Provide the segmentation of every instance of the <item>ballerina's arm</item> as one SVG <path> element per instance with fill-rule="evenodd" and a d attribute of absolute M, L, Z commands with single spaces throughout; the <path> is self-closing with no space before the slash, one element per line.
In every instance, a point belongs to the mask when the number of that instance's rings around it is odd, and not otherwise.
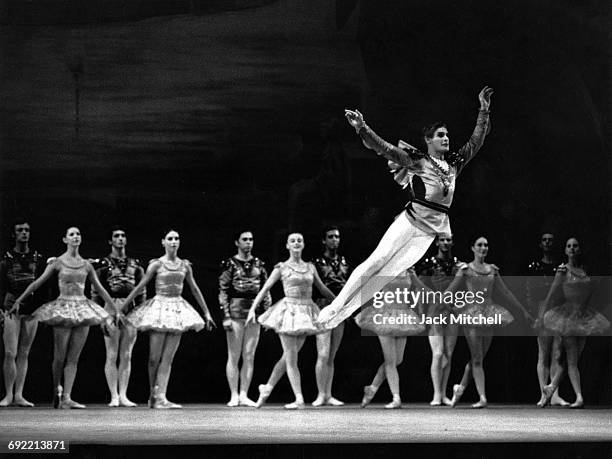
<path fill-rule="evenodd" d="M 195 299 L 198 304 L 203 311 L 206 322 L 206 329 L 209 330 L 216 326 L 205 301 L 200 289 L 195 280 L 193 275 L 193 271 L 190 263 L 186 262 L 187 269 L 186 276 L 186 280 Z"/>
<path fill-rule="evenodd" d="M 540 305 L 538 312 L 538 316 L 536 321 L 536 325 L 539 325 L 543 319 L 545 313 L 549 307 L 552 301 L 552 299 L 556 294 L 560 288 L 562 284 L 567 271 L 564 265 L 558 268 L 554 279 L 550 289 L 544 301 Z"/>
<path fill-rule="evenodd" d="M 256 309 L 259 304 L 270 290 L 275 283 L 281 278 L 280 267 L 275 267 L 274 269 L 266 281 L 264 285 L 258 293 L 251 306 L 248 313 L 247 317 L 246 324 L 255 323 L 256 319 L 255 314 Z"/>
<path fill-rule="evenodd" d="M 506 285 L 503 281 L 498 268 L 494 265 L 492 265 L 495 275 L 495 279 L 494 288 L 498 288 L 503 296 L 518 309 L 521 310 L 525 318 L 529 320 L 533 321 L 535 320 L 531 315 L 527 309 L 521 304 L 515 296 Z"/>
<path fill-rule="evenodd" d="M 161 265 L 161 262 L 158 260 L 152 260 L 146 270 L 145 274 L 137 285 L 133 289 L 125 300 L 121 308 L 122 311 L 130 304 L 139 293 L 141 289 L 144 289 L 148 283 L 154 276 Z"/>
<path fill-rule="evenodd" d="M 57 268 L 56 261 L 58 259 L 53 259 L 53 261 L 50 261 L 42 275 L 30 284 L 20 296 L 16 299 L 14 304 L 9 313 L 10 314 L 18 312 L 21 301 L 26 297 L 35 291 L 39 288 L 53 275 Z"/>
<path fill-rule="evenodd" d="M 314 284 L 322 295 L 327 299 L 331 301 L 336 297 L 326 285 L 322 282 L 318 273 L 316 269 L 313 266 L 313 282 Z"/>

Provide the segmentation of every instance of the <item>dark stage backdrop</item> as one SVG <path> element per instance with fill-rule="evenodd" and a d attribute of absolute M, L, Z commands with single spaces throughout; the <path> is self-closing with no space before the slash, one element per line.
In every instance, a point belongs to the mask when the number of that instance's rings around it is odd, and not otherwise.
<path fill-rule="evenodd" d="M 232 233 L 246 227 L 256 232 L 255 252 L 272 266 L 286 256 L 283 239 L 288 230 L 302 230 L 307 237 L 306 259 L 320 253 L 319 227 L 334 222 L 342 227 L 343 251 L 355 265 L 369 254 L 406 199 L 388 174 L 384 160 L 365 149 L 343 119 L 343 108 L 360 108 L 369 124 L 390 141 L 419 142 L 421 125 L 441 118 L 449 124 L 452 143 L 458 147 L 471 133 L 478 108 L 477 93 L 484 84 L 493 86 L 492 131 L 481 152 L 460 178 L 451 217 L 456 240 L 455 254 L 467 260 L 471 238 L 486 234 L 491 244 L 489 260 L 501 266 L 503 274 L 520 274 L 535 251 L 542 230 L 554 231 L 562 244 L 569 235 L 577 235 L 587 250 L 589 265 L 596 274 L 610 273 L 610 101 L 609 2 L 597 0 L 579 2 L 511 0 L 498 4 L 484 0 L 461 1 L 289 0 L 250 2 L 154 2 L 124 15 L 107 10 L 114 2 L 92 1 L 87 11 L 70 9 L 41 15 L 42 1 L 2 2 L 1 209 L 5 246 L 9 248 L 8 223 L 15 215 L 27 215 L 33 226 L 32 246 L 50 257 L 64 251 L 61 238 L 66 227 L 77 224 L 83 233 L 82 255 L 97 258 L 107 253 L 106 230 L 117 221 L 128 226 L 129 253 L 146 261 L 162 254 L 160 238 L 168 226 L 181 231 L 181 256 L 192 260 L 198 281 L 219 325 L 216 285 L 219 261 L 233 253 Z M 224 331 L 185 335 L 176 358 L 169 390 L 170 399 L 189 402 L 221 402 L 227 399 Z M 489 398 L 494 402 L 534 402 L 538 397 L 534 338 L 497 338 L 486 361 Z M 335 394 L 355 403 L 382 359 L 377 339 L 361 337 L 358 329 L 350 323 L 337 359 Z M 581 365 L 586 403 L 612 403 L 612 355 L 609 337 L 589 339 Z M 107 396 L 103 372 L 104 350 L 101 332 L 93 328 L 82 356 L 74 396 L 76 400 L 103 402 Z M 410 338 L 401 372 L 405 401 L 427 401 L 431 395 L 427 339 Z M 49 328 L 41 327 L 32 352 L 26 394 L 36 402 L 50 401 L 52 340 Z M 252 396 L 282 351 L 276 334 L 265 332 L 258 349 Z M 146 362 L 147 338 L 143 334 L 135 346 L 130 396 L 141 402 L 147 398 Z M 314 340 L 310 338 L 300 357 L 306 399 L 315 397 Z M 464 340 L 459 341 L 451 382 L 456 381 L 469 355 Z M 283 380 L 270 401 L 290 400 L 289 382 Z M 275 300 L 282 294 L 278 285 L 273 292 Z"/>

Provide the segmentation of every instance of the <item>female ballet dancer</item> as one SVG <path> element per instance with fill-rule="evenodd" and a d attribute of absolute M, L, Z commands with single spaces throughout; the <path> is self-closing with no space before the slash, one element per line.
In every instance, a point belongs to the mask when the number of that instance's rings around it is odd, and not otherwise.
<path fill-rule="evenodd" d="M 322 282 L 313 264 L 304 262 L 302 258 L 302 252 L 304 248 L 304 239 L 302 233 L 293 233 L 288 236 L 286 246 L 290 256 L 286 261 L 277 264 L 265 284 L 256 297 L 249 311 L 247 318 L 247 324 L 255 322 L 255 312 L 258 305 L 276 282 L 280 279 L 283 285 L 285 297 L 276 303 L 258 318 L 260 324 L 277 332 L 279 336 L 283 350 L 283 355 L 275 365 L 267 383 L 259 386 L 259 397 L 255 407 L 259 408 L 263 405 L 286 370 L 296 401 L 285 405 L 286 409 L 304 409 L 304 401 L 301 388 L 301 381 L 298 366 L 298 354 L 304 343 L 307 335 L 321 332 L 316 323 L 316 318 L 320 310 L 312 299 L 312 287 L 313 283 L 326 298 L 333 301 L 334 295 Z"/>
<path fill-rule="evenodd" d="M 410 201 L 406 207 L 406 211 L 399 215 L 387 230 L 374 252 L 354 270 L 344 287 L 332 304 L 321 311 L 318 321 L 324 328 L 332 329 L 384 287 L 388 279 L 396 277 L 407 266 L 412 266 L 424 255 L 438 233 L 451 233 L 448 215 L 449 207 L 452 203 L 456 177 L 480 149 L 489 130 L 489 111 L 493 90 L 485 86 L 479 94 L 480 108 L 475 128 L 468 142 L 457 153 L 449 153 L 448 131 L 443 123 L 436 123 L 423 130 L 427 152 L 420 152 L 404 143 L 407 150 L 396 147 L 380 138 L 366 125 L 362 114 L 358 111 L 346 110 L 345 116 L 360 136 L 365 145 L 398 166 L 394 174 L 395 180 L 410 191 Z"/>
<path fill-rule="evenodd" d="M 526 319 L 533 320 L 529 313 L 506 286 L 499 274 L 499 267 L 485 262 L 489 247 L 486 237 L 478 237 L 472 247 L 474 258 L 472 262 L 461 266 L 454 279 L 446 291 L 455 292 L 464 282 L 467 291 L 474 293 L 477 299 L 480 292 L 483 302 L 475 301 L 463 309 L 458 307 L 457 311 L 465 317 L 480 318 L 499 318 L 498 326 L 505 326 L 513 322 L 514 318 L 509 311 L 493 302 L 492 297 L 493 292 L 497 290 L 515 307 L 522 311 Z M 451 406 L 455 406 L 460 399 L 471 377 L 473 376 L 479 396 L 479 402 L 470 405 L 474 408 L 483 408 L 487 406 L 487 400 L 485 390 L 485 376 L 483 362 L 490 347 L 494 327 L 490 325 L 464 325 L 464 333 L 470 350 L 471 358 L 470 362 L 466 365 L 461 382 L 453 387 L 453 397 L 451 401 Z"/>
<path fill-rule="evenodd" d="M 177 254 L 180 243 L 179 233 L 173 229 L 165 232 L 161 243 L 165 250 L 165 256 L 151 260 L 144 277 L 134 288 L 124 301 L 123 310 L 127 307 L 155 275 L 156 295 L 128 314 L 127 321 L 140 331 L 149 331 L 149 354 L 148 367 L 150 387 L 149 407 L 157 409 L 177 409 L 183 406 L 167 401 L 166 394 L 172 363 L 180 342 L 182 333 L 191 329 L 198 331 L 205 327 L 208 331 L 215 325 L 201 292 L 195 281 L 191 265 L 188 260 L 179 258 Z M 204 314 L 205 322 L 191 305 L 181 297 L 183 286 L 185 279 L 194 297 Z"/>
<path fill-rule="evenodd" d="M 447 318 L 446 324 L 440 324 L 434 323 L 430 325 L 428 338 L 432 352 L 432 359 L 430 371 L 434 391 L 433 398 L 429 405 L 433 406 L 450 405 L 451 401 L 446 395 L 446 390 L 451 368 L 452 357 L 457 340 L 459 328 L 457 324 L 448 321 L 451 310 L 443 304 L 429 309 L 427 314 L 431 317 L 442 316 Z M 434 256 L 425 260 L 418 268 L 419 275 L 427 285 L 431 286 L 436 292 L 444 292 L 452 282 L 459 268 L 460 264 L 457 258 L 452 256 L 453 235 L 445 233 L 437 234 L 436 243 L 439 252 Z"/>
<path fill-rule="evenodd" d="M 578 363 L 586 342 L 586 336 L 601 333 L 610 326 L 610 322 L 600 313 L 587 305 L 593 289 L 593 283 L 585 270 L 580 257 L 581 253 L 579 242 L 574 236 L 566 241 L 565 252 L 568 261 L 559 267 L 538 319 L 538 324 L 555 334 L 562 337 L 562 344 L 566 352 L 567 370 L 571 384 L 576 396 L 576 400 L 570 404 L 570 408 L 581 408 L 585 405 L 581 389 L 581 381 Z M 561 372 L 552 373 L 554 377 L 550 384 L 544 387 L 545 400 L 544 405 L 548 404 L 551 398 L 558 387 L 561 377 Z M 561 289 L 565 299 L 563 304 L 547 311 L 552 298 Z"/>
<path fill-rule="evenodd" d="M 82 409 L 86 406 L 71 400 L 71 394 L 77 371 L 79 357 L 89 332 L 89 325 L 103 325 L 112 330 L 111 318 L 108 312 L 84 295 L 85 282 L 88 278 L 109 307 L 113 307 L 112 298 L 100 283 L 91 264 L 80 256 L 79 249 L 82 240 L 80 230 L 75 227 L 69 227 L 63 239 L 67 247 L 66 252 L 58 257 L 50 259 L 44 273 L 26 288 L 24 292 L 17 298 L 10 313 L 19 312 L 20 305 L 25 298 L 45 283 L 53 274 L 57 272 L 60 294 L 57 299 L 41 306 L 32 315 L 33 319 L 53 327 L 54 341 L 54 352 L 52 371 L 54 390 L 53 407 L 65 409 Z"/>
<path fill-rule="evenodd" d="M 380 365 L 370 385 L 364 387 L 364 393 L 361 405 L 363 409 L 371 402 L 382 383 L 387 379 L 392 396 L 392 401 L 385 405 L 385 409 L 396 409 L 401 408 L 401 403 L 399 377 L 397 367 L 402 363 L 407 337 L 422 333 L 426 328 L 421 322 L 421 316 L 423 312 L 422 303 L 415 305 L 409 304 L 396 297 L 390 302 L 382 302 L 375 296 L 374 302 L 363 308 L 361 312 L 355 318 L 357 325 L 364 330 L 372 332 L 378 336 L 384 359 L 384 363 Z M 413 269 L 409 269 L 388 284 L 381 293 L 393 292 L 397 290 L 411 289 L 413 285 L 426 289 L 415 273 Z"/>

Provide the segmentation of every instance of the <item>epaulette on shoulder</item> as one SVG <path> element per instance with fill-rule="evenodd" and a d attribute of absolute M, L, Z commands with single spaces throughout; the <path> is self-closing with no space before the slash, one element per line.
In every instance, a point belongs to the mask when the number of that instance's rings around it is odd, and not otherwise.
<path fill-rule="evenodd" d="M 11 252 L 10 251 L 6 251 L 3 256 L 4 259 L 12 259 L 14 258 Z"/>
<path fill-rule="evenodd" d="M 327 263 L 324 257 L 319 257 L 315 259 L 315 263 L 321 265 L 326 265 Z"/>
<path fill-rule="evenodd" d="M 254 265 L 260 267 L 261 267 L 265 266 L 265 262 L 259 258 L 258 257 L 254 257 Z"/>
<path fill-rule="evenodd" d="M 225 270 L 229 268 L 232 264 L 231 258 L 227 259 L 225 259 L 220 262 L 220 268 L 223 270 Z"/>
<path fill-rule="evenodd" d="M 51 264 L 55 263 L 58 258 L 59 257 L 49 257 L 48 259 L 47 257 L 46 264 Z"/>
<path fill-rule="evenodd" d="M 136 258 L 132 258 L 130 259 L 135 265 L 140 266 L 141 264 L 141 263 L 140 259 Z"/>
<path fill-rule="evenodd" d="M 36 262 L 40 261 L 43 257 L 38 251 L 34 251 L 33 256 L 34 261 Z"/>

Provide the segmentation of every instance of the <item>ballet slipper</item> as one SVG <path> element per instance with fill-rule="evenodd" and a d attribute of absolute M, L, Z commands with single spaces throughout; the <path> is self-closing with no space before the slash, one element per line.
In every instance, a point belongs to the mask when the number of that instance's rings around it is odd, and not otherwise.
<path fill-rule="evenodd" d="M 571 409 L 583 409 L 584 407 L 584 403 L 583 399 L 577 399 L 575 402 L 570 404 L 569 407 Z"/>
<path fill-rule="evenodd" d="M 35 403 L 30 402 L 22 397 L 15 397 L 13 400 L 13 404 L 11 405 L 18 407 L 23 407 L 27 408 L 36 406 L 33 404 Z"/>
<path fill-rule="evenodd" d="M 300 410 L 305 408 L 305 406 L 304 402 L 300 402 L 297 401 L 284 405 L 284 409 L 289 410 Z"/>
<path fill-rule="evenodd" d="M 544 408 L 546 405 L 546 397 L 544 393 L 542 393 L 541 396 L 540 400 L 536 403 L 536 407 L 540 408 Z"/>
<path fill-rule="evenodd" d="M 245 394 L 241 394 L 239 397 L 239 405 L 241 406 L 254 407 L 256 406 L 256 402 L 248 398 L 249 397 Z"/>
<path fill-rule="evenodd" d="M 442 399 L 442 403 L 446 406 L 451 406 L 452 400 L 445 396 Z"/>
<path fill-rule="evenodd" d="M 433 407 L 437 407 L 442 406 L 442 402 L 441 401 L 437 401 L 433 400 L 428 404 Z"/>
<path fill-rule="evenodd" d="M 325 395 L 319 394 L 316 399 L 312 402 L 312 406 L 315 407 L 319 407 L 324 405 L 326 401 Z"/>
<path fill-rule="evenodd" d="M 453 407 L 459 402 L 463 394 L 465 389 L 462 385 L 458 384 L 457 384 L 453 386 L 453 396 L 451 401 L 450 406 Z"/>
<path fill-rule="evenodd" d="M 488 404 L 486 400 L 482 400 L 481 398 L 481 400 L 471 405 L 471 408 L 478 409 L 484 408 L 487 407 Z"/>
<path fill-rule="evenodd" d="M 13 402 L 13 398 L 12 394 L 11 396 L 6 395 L 1 401 L 0 399 L 0 407 L 6 407 L 10 406 Z"/>
<path fill-rule="evenodd" d="M 240 401 L 238 397 L 236 396 L 237 397 L 232 396 L 229 402 L 227 402 L 226 406 L 231 407 L 238 407 L 240 403 Z"/>
<path fill-rule="evenodd" d="M 166 407 L 168 409 L 182 409 L 183 407 L 182 405 L 175 403 L 171 402 L 164 398 L 162 401 L 162 402 Z"/>
<path fill-rule="evenodd" d="M 341 401 L 332 396 L 331 396 L 327 398 L 325 402 L 325 405 L 332 406 L 343 406 L 344 404 L 345 403 Z"/>
<path fill-rule="evenodd" d="M 133 402 L 126 397 L 121 397 L 120 395 L 119 400 L 119 406 L 124 407 L 135 407 L 138 405 L 137 404 Z"/>
<path fill-rule="evenodd" d="M 106 405 L 109 407 L 119 407 L 120 405 L 118 397 L 117 399 L 111 399 L 111 401 Z"/>
<path fill-rule="evenodd" d="M 553 394 L 552 399 L 551 397 L 550 402 L 551 406 L 569 407 L 570 403 L 565 400 L 557 394 Z"/>
<path fill-rule="evenodd" d="M 60 404 L 60 408 L 63 409 L 85 409 L 86 405 L 76 402 L 69 398 L 63 398 Z"/>
<path fill-rule="evenodd" d="M 255 406 L 256 408 L 260 408 L 266 401 L 270 395 L 272 391 L 272 387 L 271 387 L 266 384 L 263 384 L 258 386 L 259 394 L 259 396 Z"/>
<path fill-rule="evenodd" d="M 384 406 L 385 409 L 399 409 L 402 407 L 400 398 L 398 397 L 393 397 L 393 400 L 389 403 Z"/>
<path fill-rule="evenodd" d="M 364 408 L 371 402 L 375 395 L 377 391 L 371 386 L 364 386 L 363 393 L 364 391 L 363 399 L 362 397 L 361 407 Z"/>

